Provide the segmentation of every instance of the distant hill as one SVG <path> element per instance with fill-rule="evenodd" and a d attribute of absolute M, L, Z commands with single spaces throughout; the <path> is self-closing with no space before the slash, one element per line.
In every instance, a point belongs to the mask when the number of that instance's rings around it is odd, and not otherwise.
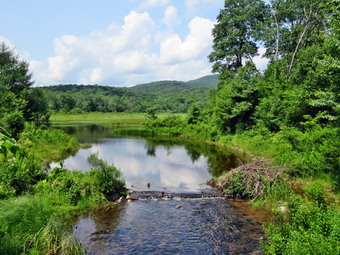
<path fill-rule="evenodd" d="M 208 75 L 195 80 L 188 81 L 186 84 L 191 85 L 189 86 L 202 87 L 213 88 L 213 89 L 217 88 L 217 87 L 219 80 L 219 75 Z"/>
<path fill-rule="evenodd" d="M 198 79 L 186 82 L 178 81 L 158 81 L 144 84 L 140 84 L 132 87 L 120 87 L 93 85 L 77 85 L 73 84 L 48 86 L 42 88 L 46 93 L 49 104 L 53 111 L 76 112 L 74 113 L 87 112 L 145 112 L 149 107 L 154 107 L 159 111 L 186 112 L 193 103 L 203 105 L 207 102 L 210 89 L 217 88 L 218 80 L 218 75 L 209 75 Z"/>

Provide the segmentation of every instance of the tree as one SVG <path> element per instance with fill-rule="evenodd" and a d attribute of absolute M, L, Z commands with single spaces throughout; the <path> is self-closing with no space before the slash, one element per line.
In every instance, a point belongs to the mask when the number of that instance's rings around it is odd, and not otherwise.
<path fill-rule="evenodd" d="M 257 43 L 261 36 L 261 27 L 264 23 L 266 18 L 267 8 L 268 8 L 262 0 L 226 0 L 225 3 L 224 9 L 222 9 L 217 17 L 217 23 L 213 29 L 212 33 L 213 37 L 213 52 L 208 57 L 210 62 L 214 62 L 213 68 L 213 72 L 217 72 L 224 74 L 229 71 L 237 71 L 237 69 L 241 67 L 244 60 L 248 60 L 252 61 L 252 58 L 257 55 L 258 47 Z"/>
<path fill-rule="evenodd" d="M 257 105 L 259 100 L 258 95 L 258 90 L 257 85 L 259 73 L 256 69 L 255 65 L 248 62 L 245 66 L 238 69 L 237 75 L 230 79 L 222 81 L 220 87 L 215 96 L 215 111 L 219 128 L 224 132 L 234 132 L 237 130 L 244 130 L 253 125 L 253 114 Z"/>
<path fill-rule="evenodd" d="M 190 124 L 196 124 L 200 121 L 199 120 L 201 114 L 201 110 L 199 106 L 195 104 L 192 104 L 190 108 L 188 110 L 188 114 L 187 112 L 188 118 L 187 123 Z"/>
<path fill-rule="evenodd" d="M 268 19 L 264 40 L 267 50 L 266 55 L 273 61 L 277 61 L 280 56 L 287 56 L 287 73 L 291 74 L 293 66 L 296 60 L 298 51 L 320 40 L 320 33 L 326 28 L 327 14 L 329 8 L 327 5 L 331 0 L 321 0 L 317 1 L 313 0 L 272 0 L 270 9 L 271 19 Z"/>
<path fill-rule="evenodd" d="M 20 59 L 18 55 L 4 43 L 0 43 L 0 48 L 0 125 L 10 133 L 10 135 L 16 138 L 23 129 L 25 120 L 37 124 L 46 124 L 49 118 L 47 105 L 41 90 L 34 91 L 31 87 L 33 84 L 28 68 L 28 63 Z"/>

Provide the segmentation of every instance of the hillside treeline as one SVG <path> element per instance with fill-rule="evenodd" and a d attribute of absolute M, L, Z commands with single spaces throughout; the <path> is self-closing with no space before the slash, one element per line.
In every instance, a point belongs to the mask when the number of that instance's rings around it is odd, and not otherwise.
<path fill-rule="evenodd" d="M 210 88 L 216 88 L 218 80 L 217 75 L 200 78 L 202 79 L 187 82 L 173 81 L 162 81 L 139 85 L 128 88 L 122 88 L 109 86 L 87 85 L 58 85 L 41 88 L 46 92 L 47 99 L 50 109 L 54 112 L 74 113 L 91 112 L 145 112 L 149 109 L 152 108 L 160 112 L 174 112 L 178 113 L 187 111 L 190 106 L 194 103 L 198 104 L 202 106 L 206 104 L 209 94 Z"/>

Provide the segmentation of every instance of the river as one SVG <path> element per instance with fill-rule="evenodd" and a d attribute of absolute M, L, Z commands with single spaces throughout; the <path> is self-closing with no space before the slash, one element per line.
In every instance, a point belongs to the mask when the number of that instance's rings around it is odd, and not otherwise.
<path fill-rule="evenodd" d="M 78 218 L 74 226 L 73 231 L 90 254 L 253 254 L 259 251 L 259 238 L 263 236 L 261 225 L 239 209 L 234 207 L 222 197 L 202 197 L 216 192 L 206 185 L 206 181 L 237 165 L 242 161 L 241 156 L 218 146 L 177 138 L 164 138 L 154 137 L 144 138 L 118 137 L 114 136 L 110 128 L 93 125 L 61 126 L 67 133 L 75 136 L 81 143 L 91 143 L 91 148 L 79 150 L 75 156 L 71 156 L 63 161 L 63 165 L 68 168 L 86 171 L 90 168 L 86 159 L 92 153 L 98 153 L 99 157 L 120 169 L 126 179 L 127 187 L 132 191 L 150 194 L 146 198 L 131 202 L 115 204 L 110 207 L 100 208 Z M 168 195 L 158 197 L 161 192 Z M 51 167 L 61 164 L 53 163 Z"/>

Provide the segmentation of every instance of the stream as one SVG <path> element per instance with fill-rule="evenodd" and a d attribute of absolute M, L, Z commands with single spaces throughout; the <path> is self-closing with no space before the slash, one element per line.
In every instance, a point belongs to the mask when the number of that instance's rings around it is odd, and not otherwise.
<path fill-rule="evenodd" d="M 64 160 L 62 164 L 67 168 L 74 170 L 88 171 L 90 167 L 87 162 L 87 157 L 93 153 L 98 153 L 99 157 L 120 169 L 125 178 L 128 187 L 133 194 L 148 194 L 135 201 L 114 204 L 109 207 L 100 208 L 78 217 L 73 228 L 73 233 L 81 242 L 90 254 L 259 254 L 259 240 L 263 235 L 261 224 L 257 222 L 238 208 L 230 204 L 224 197 L 216 196 L 217 191 L 206 185 L 206 181 L 240 164 L 243 156 L 215 145 L 177 138 L 151 137 L 145 138 L 117 137 L 112 134 L 112 129 L 94 125 L 57 126 L 77 138 L 82 143 L 91 143 L 91 148 L 79 150 L 76 154 Z M 52 163 L 50 168 L 57 167 L 61 163 Z"/>

